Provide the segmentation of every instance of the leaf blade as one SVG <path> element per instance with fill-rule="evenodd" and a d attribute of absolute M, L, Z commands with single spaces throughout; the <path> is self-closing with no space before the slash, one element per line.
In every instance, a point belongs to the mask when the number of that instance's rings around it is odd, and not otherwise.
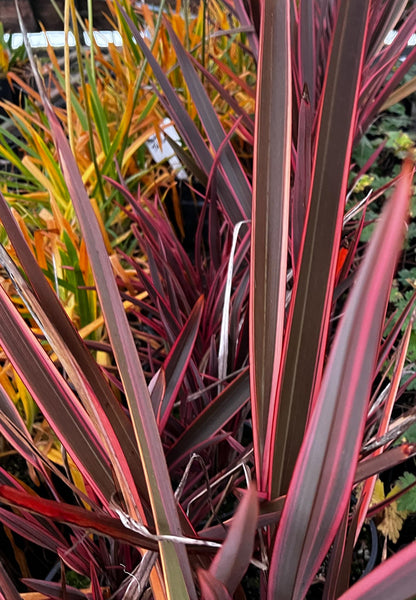
<path fill-rule="evenodd" d="M 354 0 L 340 5 L 326 81 L 320 117 L 320 127 L 313 167 L 312 185 L 307 222 L 298 276 L 295 282 L 294 298 L 288 320 L 289 335 L 285 352 L 281 386 L 279 390 L 280 405 L 274 431 L 270 433 L 269 443 L 274 447 L 270 467 L 269 496 L 276 497 L 284 494 L 287 490 L 302 439 L 307 418 L 312 405 L 314 392 L 321 378 L 333 291 L 336 263 L 342 226 L 348 170 L 354 131 L 351 126 L 355 118 L 363 59 L 369 6 L 369 1 Z"/>
<path fill-rule="evenodd" d="M 231 596 L 233 595 L 249 564 L 252 556 L 258 515 L 258 508 L 257 491 L 253 482 L 246 492 L 238 507 L 229 530 L 222 546 L 216 555 L 210 567 L 210 572 L 213 576 L 224 584 Z"/>
<path fill-rule="evenodd" d="M 276 3 L 269 0 L 264 5 L 262 14 L 263 32 L 260 37 L 259 78 L 257 91 L 255 135 L 256 143 L 254 171 L 253 197 L 251 282 L 250 287 L 250 346 L 251 388 L 257 477 L 260 490 L 264 490 L 266 485 L 265 465 L 267 465 L 267 454 L 266 438 L 269 418 L 273 413 L 273 405 L 277 387 L 277 366 L 281 358 L 286 287 L 286 272 L 288 237 L 291 136 L 291 78 L 289 30 L 290 5 L 288 1 Z"/>
<path fill-rule="evenodd" d="M 340 597 L 339 600 L 378 600 L 383 597 L 392 600 L 407 600 L 413 596 L 416 588 L 416 572 L 414 568 L 416 556 L 416 542 L 414 542 L 375 568 L 372 572 L 361 579 Z"/>
<path fill-rule="evenodd" d="M 348 302 L 330 354 L 321 388 L 296 465 L 275 542 L 270 570 L 269 597 L 303 596 L 331 544 L 349 501 L 367 411 L 367 407 L 387 303 L 397 255 L 404 238 L 404 221 L 407 213 L 412 173 L 411 165 L 407 163 L 392 199 L 383 214 Z"/>

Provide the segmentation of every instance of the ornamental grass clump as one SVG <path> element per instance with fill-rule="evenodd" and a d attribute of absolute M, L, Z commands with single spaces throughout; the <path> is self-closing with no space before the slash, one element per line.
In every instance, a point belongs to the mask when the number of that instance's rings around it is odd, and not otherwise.
<path fill-rule="evenodd" d="M 132 36 L 121 27 L 119 6 L 115 3 L 110 3 L 111 21 L 123 43 L 120 48 L 111 43 L 106 51 L 95 43 L 88 53 L 81 45 L 82 33 L 90 30 L 84 23 L 73 30 L 74 45 L 58 52 L 49 46 L 40 58 L 41 70 L 55 113 L 67 135 L 85 186 L 96 213 L 115 270 L 129 290 L 130 273 L 121 263 L 116 248 L 131 254 L 135 253 L 136 240 L 131 233 L 129 216 L 122 209 L 125 197 L 105 178 L 116 177 L 119 168 L 128 191 L 136 191 L 139 179 L 142 194 L 148 197 L 157 194 L 164 203 L 167 195 L 171 196 L 176 225 L 183 236 L 185 224 L 180 213 L 176 175 L 167 162 L 155 164 L 146 146 L 150 139 L 158 140 L 163 135 L 166 113 L 147 81 L 146 65 Z M 89 260 L 59 164 L 52 133 L 39 101 L 37 89 L 31 88 L 15 58 L 27 54 L 23 45 L 12 52 L 10 39 L 3 47 L 12 55 L 3 68 L 16 94 L 19 89 L 26 93 L 23 107 L 7 101 L 1 104 L 9 119 L 0 126 L 0 154 L 4 168 L 0 172 L 3 193 L 37 259 L 79 333 L 93 351 L 98 362 L 105 367 L 110 366 L 107 353 L 100 351 L 100 342 L 105 339 L 103 320 L 94 287 Z M 214 36 L 205 44 L 205 11 L 202 5 L 199 13 L 187 19 L 183 14 L 172 13 L 171 20 L 183 43 L 195 48 L 194 55 L 203 62 L 208 54 L 217 60 L 226 54 L 227 67 L 220 72 L 221 84 L 237 95 L 243 105 L 253 111 L 254 89 L 247 85 L 242 90 L 238 78 L 253 80 L 253 57 L 238 50 L 238 39 L 229 43 L 226 38 Z M 143 26 L 165 71 L 170 71 L 175 88 L 184 90 L 185 84 L 177 69 L 172 71 L 176 56 L 161 18 L 144 5 L 137 14 L 130 11 L 132 18 Z M 0 377 L 17 403 L 23 403 L 25 421 L 31 431 L 36 407 L 10 364 L 4 361 Z M 50 447 L 49 456 L 62 465 L 61 454 L 47 426 L 36 424 L 44 446 Z M 215 3 L 209 9 L 209 33 L 225 28 L 225 16 Z M 224 122 L 232 120 L 232 110 L 213 87 L 210 96 Z M 1 239 L 10 253 L 14 254 L 3 229 Z M 65 14 L 70 16 L 74 8 L 67 3 Z M 197 115 L 192 103 L 187 102 L 192 115 Z M 239 138 L 239 152 L 246 142 Z M 10 290 L 19 307 L 21 300 Z M 217 65 L 211 72 L 220 71 Z"/>
<path fill-rule="evenodd" d="M 258 68 L 254 118 L 210 71 L 210 58 L 202 65 L 177 35 L 168 17 L 164 25 L 187 87 L 177 91 L 156 59 L 128 6 L 116 4 L 124 35 L 131 36 L 154 77 L 147 81 L 184 141 L 174 146 L 187 171 L 205 189 L 192 259 L 187 255 L 158 197 L 146 197 L 129 186 L 119 164 L 102 181 L 117 192 L 137 245 L 134 254 L 121 249 L 117 257 L 130 278 L 122 278 L 111 262 L 99 222 L 70 145 L 31 61 L 62 176 L 78 222 L 107 334 L 94 347 L 109 356 L 100 366 L 72 323 L 43 272 L 5 198 L 0 194 L 0 218 L 15 256 L 2 249 L 0 259 L 29 316 L 20 313 L 4 289 L 0 288 L 0 346 L 59 441 L 66 467 L 61 470 L 36 446 L 7 390 L 0 386 L 0 425 L 2 434 L 26 460 L 40 485 L 30 489 L 4 470 L 0 470 L 0 519 L 9 529 L 54 552 L 64 566 L 91 578 L 90 598 L 102 599 L 101 586 L 109 586 L 115 598 L 245 598 L 242 581 L 247 569 L 257 570 L 258 597 L 299 600 L 314 592 L 327 599 L 406 599 L 416 593 L 415 542 L 379 564 L 353 585 L 350 579 L 353 551 L 367 521 L 406 491 L 406 487 L 378 503 L 373 493 L 379 473 L 414 457 L 416 446 L 402 438 L 413 414 L 395 418 L 394 406 L 412 380 L 405 357 L 413 325 L 413 296 L 388 330 L 386 322 L 395 267 L 404 240 L 412 187 L 413 161 L 407 157 L 399 175 L 361 200 L 353 187 L 377 160 L 377 149 L 350 184 L 352 149 L 405 77 L 416 57 L 416 48 L 401 59 L 416 20 L 416 8 L 405 10 L 406 2 L 373 0 L 253 1 L 247 7 L 237 0 L 226 7 L 232 27 L 221 34 L 238 40 L 242 52 L 253 56 Z M 362 242 L 368 204 L 389 196 L 369 243 Z M 64 577 L 58 582 L 24 579 L 28 586 L 52 598 L 63 597 Z M 232 109 L 226 122 L 219 117 L 209 95 L 212 86 Z M 20 598 L 4 568 L 0 569 L 0 590 L 5 598 Z M 238 152 L 240 139 L 252 147 L 252 159 Z M 396 25 L 399 32 L 390 46 L 383 45 L 387 33 Z M 64 480 L 71 500 L 63 500 L 56 479 Z"/>

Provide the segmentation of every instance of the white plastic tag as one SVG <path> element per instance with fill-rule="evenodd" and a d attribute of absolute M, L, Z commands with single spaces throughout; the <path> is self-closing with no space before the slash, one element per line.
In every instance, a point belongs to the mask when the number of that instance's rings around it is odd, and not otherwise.
<path fill-rule="evenodd" d="M 187 173 L 184 169 L 182 164 L 174 151 L 163 131 L 166 132 L 167 136 L 179 144 L 181 143 L 180 136 L 169 118 L 167 118 L 162 121 L 161 126 L 160 139 L 162 144 L 160 148 L 158 137 L 155 135 L 151 136 L 146 143 L 146 145 L 149 150 L 154 161 L 158 163 L 167 160 L 174 171 L 177 179 L 182 180 L 188 179 Z"/>

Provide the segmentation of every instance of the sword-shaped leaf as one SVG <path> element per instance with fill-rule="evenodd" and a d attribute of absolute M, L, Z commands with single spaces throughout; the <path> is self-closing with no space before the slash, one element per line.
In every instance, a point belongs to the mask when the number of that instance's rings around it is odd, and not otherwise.
<path fill-rule="evenodd" d="M 122 302 L 98 221 L 67 139 L 46 95 L 27 38 L 23 21 L 19 18 L 33 73 L 38 87 L 54 141 L 63 175 L 71 197 L 87 249 L 102 310 L 123 385 L 144 470 L 157 532 L 159 534 L 182 535 L 177 507 L 173 492 L 149 393 L 133 337 Z M 197 598 L 186 549 L 166 541 L 160 541 L 160 552 L 168 598 L 177 594 L 184 598 Z M 137 518 L 138 514 L 131 513 L 131 518 Z M 131 505 L 130 499 L 126 497 L 126 502 Z"/>
<path fill-rule="evenodd" d="M 93 424 L 68 384 L 60 375 L 57 369 L 43 349 L 1 286 L 0 288 L 0 344 L 22 380 L 75 462 L 100 498 L 105 502 L 110 499 L 115 490 L 108 458 L 95 433 Z"/>
<path fill-rule="evenodd" d="M 195 305 L 176 341 L 165 361 L 163 368 L 165 375 L 166 388 L 163 397 L 158 413 L 159 428 L 162 432 L 164 428 L 185 375 L 187 367 L 190 361 L 201 319 L 202 312 L 204 304 L 202 295 Z"/>
<path fill-rule="evenodd" d="M 281 358 L 285 308 L 287 251 L 288 245 L 290 174 L 291 129 L 291 90 L 292 82 L 290 58 L 290 32 L 289 28 L 290 0 L 281 1 L 267 0 L 263 3 L 262 34 L 260 38 L 259 79 L 257 88 L 254 166 L 251 277 L 250 304 L 250 355 L 253 426 L 259 489 L 264 490 L 267 484 L 268 449 L 266 443 L 267 430 L 275 412 L 275 402 L 278 379 L 278 369 Z"/>
<path fill-rule="evenodd" d="M 125 19 L 136 41 L 150 65 L 164 93 L 169 112 L 171 116 L 201 169 L 209 176 L 214 160 L 206 144 L 191 118 L 182 105 L 176 93 L 146 44 L 137 28 L 128 16 L 122 11 Z M 234 225 L 240 221 L 245 220 L 250 217 L 251 211 L 249 188 L 247 180 L 241 171 L 241 167 L 232 155 L 231 162 L 219 159 L 224 171 L 218 171 L 218 191 L 227 215 Z M 208 136 L 214 137 L 213 144 L 215 149 L 220 146 L 222 141 L 226 137 L 224 132 L 220 133 L 218 127 L 222 128 L 215 113 L 210 112 L 209 116 L 216 120 L 205 123 Z M 203 101 L 205 108 L 208 98 L 194 98 L 196 103 Z M 197 77 L 191 62 L 187 59 L 195 77 Z M 234 183 L 238 184 L 236 189 L 232 188 Z M 241 196 L 237 196 L 237 189 L 241 192 Z M 231 150 L 226 155 L 227 159 Z"/>
<path fill-rule="evenodd" d="M 308 414 L 311 408 L 316 388 L 321 380 L 333 293 L 335 273 L 345 204 L 346 190 L 358 97 L 368 23 L 369 0 L 352 0 L 340 3 L 338 17 L 323 95 L 320 116 L 320 123 L 312 174 L 312 186 L 298 274 L 294 283 L 294 298 L 288 319 L 288 337 L 279 396 L 279 403 L 275 430 L 268 442 L 272 445 L 269 488 L 270 497 L 280 496 L 287 491 L 302 440 Z"/>
<path fill-rule="evenodd" d="M 369 574 L 361 579 L 346 592 L 340 596 L 339 600 L 379 600 L 383 598 L 390 600 L 407 600 L 414 597 L 416 586 L 416 571 L 415 567 L 416 555 L 416 542 L 413 543 L 397 553 L 377 567 Z"/>
<path fill-rule="evenodd" d="M 251 560 L 254 547 L 254 538 L 257 525 L 258 507 L 257 491 L 253 482 L 246 492 L 238 507 L 229 530 L 222 546 L 216 555 L 210 567 L 210 572 L 213 576 L 224 584 L 230 594 L 233 595 L 238 584 L 244 575 Z"/>
<path fill-rule="evenodd" d="M 331 545 L 349 502 L 368 409 L 368 404 L 389 295 L 398 253 L 404 238 L 405 223 L 410 195 L 412 171 L 410 164 L 406 164 L 402 176 L 375 232 L 347 305 L 330 353 L 321 387 L 301 448 L 290 485 L 275 542 L 270 569 L 269 598 L 303 598 L 314 576 Z"/>

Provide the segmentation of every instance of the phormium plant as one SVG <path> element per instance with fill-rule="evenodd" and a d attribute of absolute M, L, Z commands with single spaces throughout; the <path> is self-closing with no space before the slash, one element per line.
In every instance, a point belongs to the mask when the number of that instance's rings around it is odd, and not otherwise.
<path fill-rule="evenodd" d="M 100 367 L 78 334 L 44 274 L 4 198 L 0 195 L 0 217 L 17 259 L 2 250 L 1 261 L 31 317 L 26 322 L 2 287 L 0 291 L 0 345 L 62 445 L 66 470 L 60 472 L 35 445 L 6 389 L 0 387 L 0 424 L 2 433 L 32 467 L 45 491 L 28 490 L 12 475 L 1 470 L 0 501 L 0 520 L 11 529 L 56 553 L 64 565 L 91 578 L 91 598 L 102 599 L 101 585 L 108 585 L 116 598 L 244 598 L 241 581 L 250 563 L 259 570 L 259 598 L 304 599 L 319 579 L 323 599 L 407 599 L 416 592 L 415 542 L 386 560 L 352 586 L 349 578 L 354 546 L 366 521 L 398 496 L 371 505 L 377 474 L 416 455 L 416 446 L 401 439 L 404 422 L 392 420 L 393 407 L 412 377 L 402 380 L 413 320 L 400 332 L 413 307 L 413 297 L 388 331 L 384 324 L 397 257 L 403 244 L 413 176 L 412 160 L 407 158 L 399 175 L 361 200 L 348 187 L 352 149 L 413 64 L 416 50 L 400 60 L 415 23 L 416 9 L 405 10 L 406 2 L 373 0 L 253 1 L 246 6 L 236 0 L 227 5 L 233 27 L 222 35 L 239 36 L 244 52 L 252 52 L 258 65 L 252 166 L 239 158 L 232 141 L 236 132 L 246 136 L 251 118 L 240 105 L 224 129 L 205 88 L 214 85 L 225 102 L 232 101 L 208 67 L 197 63 L 167 21 L 165 27 L 199 118 L 193 119 L 139 31 L 130 6 L 116 4 L 125 35 L 131 35 L 154 73 L 153 90 L 174 122 L 185 144 L 176 150 L 189 170 L 206 187 L 193 260 L 186 254 L 157 198 L 143 198 L 129 189 L 119 168 L 104 181 L 120 193 L 141 253 L 119 255 L 120 262 L 134 271 L 128 281 L 115 275 L 94 209 L 69 143 L 31 61 L 65 184 L 80 226 L 108 336 L 91 347 L 110 354 L 106 369 Z M 394 188 L 367 247 L 360 242 L 367 205 Z M 64 578 L 59 582 L 25 580 L 28 585 L 52 598 L 86 596 L 67 588 Z M 0 590 L 4 598 L 20 598 L 4 568 L 0 569 Z M 63 479 L 75 502 L 62 501 L 56 478 Z M 383 46 L 386 33 L 397 24 L 399 31 L 391 46 Z M 377 148 L 357 176 L 365 174 L 377 158 Z M 30 327 L 34 320 L 43 335 L 36 337 Z M 390 377 L 384 377 L 386 361 L 391 363 Z M 343 236 L 350 244 L 340 250 Z"/>

